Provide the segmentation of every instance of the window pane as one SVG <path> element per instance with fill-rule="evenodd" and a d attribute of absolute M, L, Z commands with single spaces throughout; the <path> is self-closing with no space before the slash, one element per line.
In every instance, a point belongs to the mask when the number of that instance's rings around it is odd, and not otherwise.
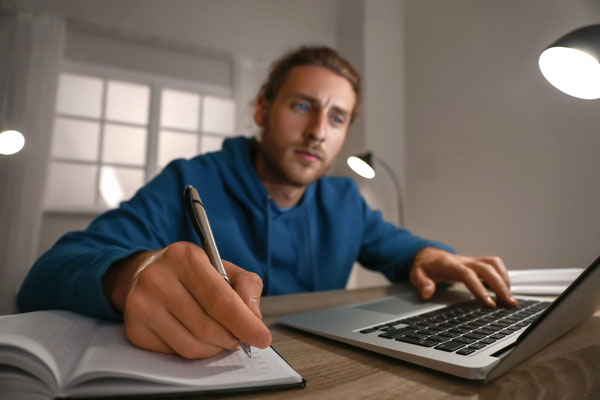
<path fill-rule="evenodd" d="M 116 208 L 120 202 L 131 198 L 135 193 L 144 183 L 144 173 L 142 169 L 132 168 L 124 168 L 105 166 L 101 168 L 100 183 L 100 193 L 102 203 L 110 208 Z"/>
<path fill-rule="evenodd" d="M 221 150 L 224 139 L 225 138 L 221 137 L 204 135 L 201 138 L 201 153 L 212 152 Z"/>
<path fill-rule="evenodd" d="M 73 163 L 51 162 L 50 167 L 45 196 L 45 207 L 52 208 L 66 209 L 73 208 L 88 208 L 94 206 L 95 192 L 95 186 L 97 167 Z"/>
<path fill-rule="evenodd" d="M 68 74 L 61 74 L 59 81 L 57 101 L 56 109 L 58 113 L 63 113 L 78 116 L 99 118 L 101 113 L 102 91 L 102 80 L 98 78 L 87 76 Z"/>
<path fill-rule="evenodd" d="M 125 126 L 113 124 L 106 124 L 104 131 L 102 161 L 126 164 L 131 165 L 144 165 L 146 157 L 146 145 L 147 133 L 146 129 Z"/>
<path fill-rule="evenodd" d="M 234 133 L 235 125 L 235 104 L 233 100 L 229 99 L 215 97 L 209 96 L 205 96 L 203 104 L 203 109 L 202 130 L 205 132 L 211 132 L 229 134 Z"/>
<path fill-rule="evenodd" d="M 174 159 L 179 158 L 190 158 L 197 155 L 197 135 L 193 134 L 180 133 L 167 131 L 161 131 L 159 136 L 158 159 L 158 163 L 161 168 Z"/>
<path fill-rule="evenodd" d="M 107 90 L 106 118 L 110 120 L 116 121 L 143 124 L 147 124 L 149 105 L 150 90 L 147 85 L 143 85 L 117 81 L 108 81 Z"/>
<path fill-rule="evenodd" d="M 54 126 L 54 133 L 52 141 L 52 157 L 92 161 L 97 160 L 98 153 L 99 131 L 99 123 L 62 118 L 56 118 Z"/>
<path fill-rule="evenodd" d="M 199 95 L 191 93 L 166 89 L 162 91 L 161 108 L 161 116 L 160 121 L 161 127 L 176 128 L 182 129 L 197 130 L 198 126 L 200 99 Z"/>

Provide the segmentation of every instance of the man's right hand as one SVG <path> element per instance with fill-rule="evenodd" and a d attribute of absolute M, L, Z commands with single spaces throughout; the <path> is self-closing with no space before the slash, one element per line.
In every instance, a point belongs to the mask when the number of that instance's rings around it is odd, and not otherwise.
<path fill-rule="evenodd" d="M 259 305 L 262 288 L 262 281 L 259 276 L 223 260 L 223 264 L 231 281 L 233 288 L 218 274 L 202 248 L 190 242 L 177 242 L 161 250 L 137 254 L 112 265 L 104 276 L 103 283 L 104 293 L 115 309 L 123 313 L 127 338 L 136 346 L 153 351 L 165 353 L 175 353 L 189 359 L 208 358 L 226 349 L 236 348 L 239 344 L 237 339 L 255 347 L 264 348 L 271 344 L 271 333 L 262 321 Z"/>

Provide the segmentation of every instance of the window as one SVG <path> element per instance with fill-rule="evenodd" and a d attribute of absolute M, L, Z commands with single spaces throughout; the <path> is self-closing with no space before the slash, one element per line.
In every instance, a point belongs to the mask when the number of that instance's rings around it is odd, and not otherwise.
<path fill-rule="evenodd" d="M 235 105 L 227 88 L 203 87 L 191 82 L 170 81 L 165 78 L 135 74 L 92 66 L 72 66 L 60 74 L 57 95 L 50 163 L 45 198 L 45 209 L 59 211 L 87 211 L 98 212 L 118 206 L 120 202 L 128 199 L 157 172 L 175 158 L 190 158 L 202 153 L 219 150 L 224 139 L 235 133 Z"/>

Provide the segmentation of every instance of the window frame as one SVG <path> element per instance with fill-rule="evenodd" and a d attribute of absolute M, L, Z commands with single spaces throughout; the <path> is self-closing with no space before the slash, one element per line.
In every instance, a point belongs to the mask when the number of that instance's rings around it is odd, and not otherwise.
<path fill-rule="evenodd" d="M 221 86 L 207 83 L 185 81 L 181 79 L 128 70 L 103 65 L 67 60 L 62 60 L 57 78 L 57 83 L 61 74 L 70 74 L 94 77 L 102 80 L 101 107 L 101 113 L 99 118 L 85 117 L 60 113 L 54 108 L 52 116 L 53 120 L 51 134 L 52 136 L 56 119 L 61 118 L 80 121 L 90 121 L 100 124 L 99 131 L 99 146 L 96 160 L 92 161 L 61 157 L 55 157 L 50 153 L 48 161 L 48 172 L 52 162 L 65 162 L 70 164 L 92 166 L 97 168 L 95 182 L 94 206 L 69 207 L 53 206 L 48 206 L 44 197 L 43 210 L 47 213 L 83 214 L 99 214 L 112 208 L 100 205 L 100 177 L 103 166 L 112 166 L 121 168 L 142 169 L 144 185 L 164 168 L 158 165 L 159 136 L 161 128 L 160 124 L 161 94 L 163 89 L 168 89 L 191 93 L 199 95 L 201 100 L 206 96 L 212 96 L 224 98 L 233 101 L 237 111 L 239 106 L 232 87 Z M 108 80 L 120 81 L 135 84 L 146 85 L 149 89 L 148 119 L 146 125 L 111 120 L 106 118 L 106 102 Z M 102 161 L 102 156 L 105 126 L 112 123 L 129 127 L 144 127 L 147 131 L 145 164 L 141 166 Z M 200 101 L 198 127 L 196 131 L 182 129 L 166 128 L 170 131 L 194 135 L 198 138 L 197 143 L 196 154 L 201 154 L 201 145 L 203 136 L 226 138 L 236 134 L 238 121 L 234 121 L 234 130 L 232 134 L 202 131 L 202 115 L 203 101 Z"/>

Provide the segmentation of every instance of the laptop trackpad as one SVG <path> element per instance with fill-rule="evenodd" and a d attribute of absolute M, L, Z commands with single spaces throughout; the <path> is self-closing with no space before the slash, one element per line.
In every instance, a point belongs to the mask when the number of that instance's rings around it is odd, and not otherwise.
<path fill-rule="evenodd" d="M 412 290 L 411 292 L 398 294 L 393 297 L 384 299 L 377 301 L 358 305 L 352 308 L 395 315 L 398 315 L 417 310 L 422 307 L 430 307 L 431 303 L 424 302 Z"/>
<path fill-rule="evenodd" d="M 410 291 L 399 293 L 393 296 L 376 301 L 358 305 L 353 307 L 361 310 L 372 311 L 388 314 L 399 315 L 411 312 L 419 311 L 423 309 L 430 309 L 434 306 L 439 305 L 447 305 L 462 301 L 468 300 L 472 298 L 471 294 L 465 291 L 445 290 L 439 290 L 431 300 L 427 301 L 421 299 L 415 289 Z"/>

